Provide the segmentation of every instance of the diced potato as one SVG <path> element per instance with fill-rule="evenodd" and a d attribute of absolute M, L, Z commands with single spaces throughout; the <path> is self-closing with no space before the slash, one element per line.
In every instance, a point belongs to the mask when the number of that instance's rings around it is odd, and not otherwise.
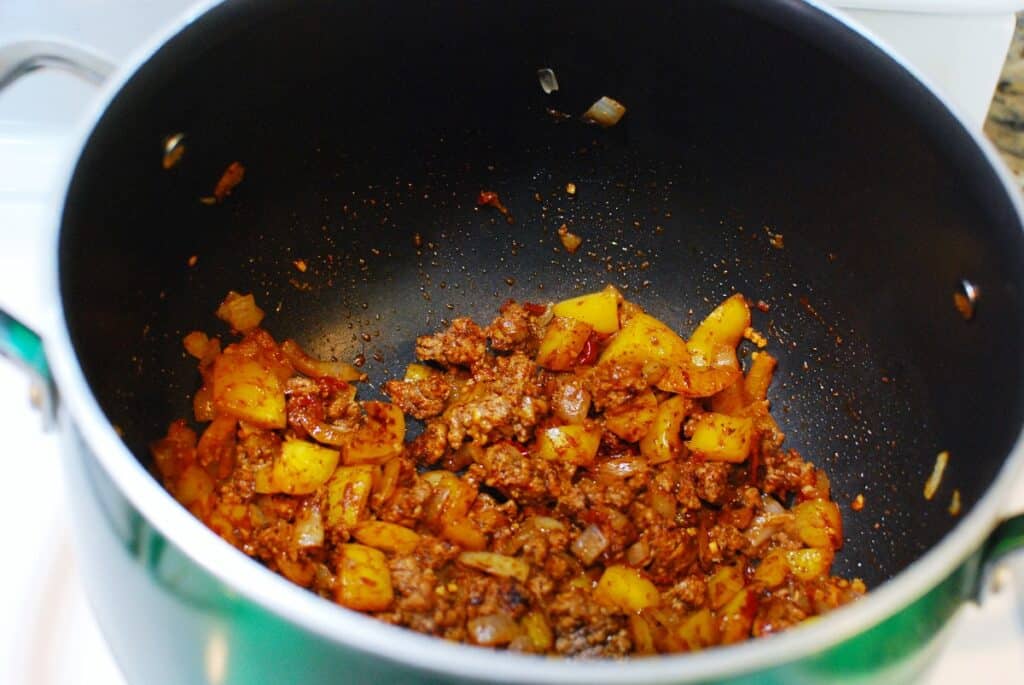
<path fill-rule="evenodd" d="M 350 531 L 356 528 L 360 520 L 364 517 L 373 481 L 373 466 L 361 465 L 363 466 L 339 466 L 327 483 L 327 525 L 332 528 L 342 527 Z"/>
<path fill-rule="evenodd" d="M 800 539 L 809 546 L 818 548 L 837 549 L 842 546 L 842 521 L 840 512 L 837 505 L 833 502 L 825 500 L 809 500 L 796 505 L 792 510 L 795 517 L 795 526 Z"/>
<path fill-rule="evenodd" d="M 363 464 L 380 464 L 400 454 L 403 448 L 403 441 L 405 434 L 405 419 L 401 409 L 389 403 L 374 401 L 363 402 L 366 415 L 364 423 L 350 435 L 343 447 L 343 461 L 346 465 Z"/>
<path fill-rule="evenodd" d="M 593 465 L 600 443 L 601 430 L 599 426 L 593 425 L 579 424 L 554 427 L 542 431 L 538 434 L 537 443 L 538 456 L 551 461 L 562 461 L 583 466 Z"/>
<path fill-rule="evenodd" d="M 689 400 L 674 394 L 666 399 L 659 405 L 653 422 L 649 430 L 639 444 L 641 454 L 652 464 L 664 463 L 678 457 L 684 444 L 681 435 L 681 427 L 689 408 Z"/>
<path fill-rule="evenodd" d="M 592 331 L 589 325 L 581 321 L 567 317 L 555 316 L 547 326 L 537 354 L 536 361 L 541 367 L 555 371 L 566 371 L 574 366 Z"/>
<path fill-rule="evenodd" d="M 618 306 L 622 295 L 612 286 L 608 286 L 602 291 L 564 300 L 554 305 L 552 311 L 557 316 L 571 318 L 587 324 L 595 331 L 602 334 L 611 334 L 619 330 Z"/>
<path fill-rule="evenodd" d="M 469 518 L 444 521 L 441 526 L 440 533 L 442 537 L 464 549 L 475 551 L 485 550 L 487 543 L 487 538 L 475 525 Z"/>
<path fill-rule="evenodd" d="M 387 558 L 382 551 L 361 544 L 351 543 L 342 545 L 341 563 L 338 570 L 337 601 L 344 606 L 361 611 L 382 611 L 389 608 L 393 600 L 393 592 Z"/>
<path fill-rule="evenodd" d="M 207 511 L 216 484 L 206 470 L 197 464 L 191 464 L 184 469 L 172 487 L 173 494 L 180 503 L 191 511 L 201 516 Z"/>
<path fill-rule="evenodd" d="M 178 419 L 169 425 L 166 437 L 151 443 L 150 450 L 153 456 L 155 465 L 162 476 L 167 479 L 174 479 L 189 465 L 195 461 L 197 437 L 195 431 L 188 427 L 184 420 Z"/>
<path fill-rule="evenodd" d="M 443 469 L 423 473 L 421 477 L 433 487 L 433 496 L 427 502 L 425 506 L 428 521 L 434 523 L 442 519 L 453 520 L 465 518 L 477 494 L 476 489 L 453 473 Z"/>
<path fill-rule="evenodd" d="M 230 346 L 213 364 L 212 381 L 213 404 L 216 410 L 261 428 L 284 428 L 286 424 L 286 406 L 283 388 L 278 378 L 270 367 L 261 361 L 239 353 L 232 353 Z"/>
<path fill-rule="evenodd" d="M 768 391 L 777 362 L 773 356 L 762 351 L 752 353 L 751 360 L 751 365 L 748 370 L 743 384 L 747 394 L 753 401 L 766 399 Z"/>
<path fill-rule="evenodd" d="M 709 412 L 694 419 L 692 436 L 686 444 L 691 451 L 711 461 L 723 461 L 735 463 L 743 462 L 748 456 L 752 445 L 753 431 L 753 421 L 748 417 L 735 417 Z"/>
<path fill-rule="evenodd" d="M 649 390 L 621 405 L 607 409 L 604 413 L 606 429 L 620 438 L 628 442 L 636 442 L 641 440 L 649 431 L 658 412 L 657 400 L 653 392 Z"/>
<path fill-rule="evenodd" d="M 711 410 L 717 413 L 729 415 L 735 415 L 739 413 L 750 403 L 750 399 L 745 388 L 744 383 L 739 379 L 718 392 L 711 397 Z"/>
<path fill-rule="evenodd" d="M 196 422 L 207 422 L 213 420 L 216 414 L 212 392 L 208 386 L 204 385 L 195 393 L 193 400 L 193 409 Z"/>
<path fill-rule="evenodd" d="M 644 365 L 650 363 L 657 363 L 669 367 L 681 367 L 689 364 L 689 353 L 682 338 L 661 321 L 647 314 L 639 314 L 634 317 L 612 338 L 599 357 L 598 364 Z M 671 391 L 671 388 L 662 388 L 659 381 L 659 388 Z"/>
<path fill-rule="evenodd" d="M 660 600 L 658 590 L 653 583 L 636 570 L 624 565 L 612 565 L 605 569 L 594 591 L 594 596 L 598 601 L 616 606 L 625 611 L 636 612 L 649 607 L 657 606 Z"/>
<path fill-rule="evenodd" d="M 786 552 L 786 560 L 790 570 L 794 576 L 803 581 L 811 581 L 828 575 L 834 556 L 832 550 L 825 548 L 807 548 Z"/>
<path fill-rule="evenodd" d="M 730 644 L 744 640 L 749 637 L 757 610 L 758 600 L 754 591 L 748 587 L 736 594 L 720 611 L 718 617 L 718 626 L 721 642 L 725 644 Z"/>
<path fill-rule="evenodd" d="M 523 630 L 529 640 L 534 651 L 543 653 L 548 651 L 553 646 L 553 633 L 543 612 L 535 610 L 527 613 L 520 621 Z"/>
<path fill-rule="evenodd" d="M 408 528 L 392 523 L 373 520 L 375 521 L 365 521 L 356 525 L 353 534 L 360 543 L 385 551 L 404 555 L 411 554 L 419 543 L 420 535 Z"/>
<path fill-rule="evenodd" d="M 230 474 L 234 464 L 234 455 L 236 444 L 237 420 L 233 417 L 225 415 L 216 418 L 209 424 L 198 441 L 197 448 L 197 457 L 199 461 L 210 473 L 218 478 L 225 478 Z"/>
<path fill-rule="evenodd" d="M 243 295 L 231 290 L 216 311 L 216 316 L 230 325 L 233 330 L 244 333 L 259 326 L 264 316 L 264 312 L 256 304 L 252 294 Z"/>
<path fill-rule="evenodd" d="M 707 584 L 708 599 L 711 609 L 718 610 L 732 599 L 744 586 L 743 571 L 737 566 L 722 566 L 708 579 Z"/>
<path fill-rule="evenodd" d="M 697 366 L 717 366 L 716 360 L 720 359 L 720 351 L 725 349 L 734 351 L 742 338 L 744 330 L 750 326 L 751 321 L 749 307 L 742 295 L 736 294 L 727 299 L 707 316 L 693 333 L 687 344 Z"/>
<path fill-rule="evenodd" d="M 407 366 L 404 376 L 404 381 L 414 381 L 425 380 L 441 373 L 436 369 L 424 364 L 409 363 Z"/>
<path fill-rule="evenodd" d="M 491 552 L 473 551 L 460 553 L 457 559 L 459 563 L 495 576 L 514 578 L 525 583 L 529 575 L 530 567 L 528 562 L 521 558 Z"/>
<path fill-rule="evenodd" d="M 719 636 L 718 627 L 711 610 L 704 608 L 688 616 L 676 630 L 676 634 L 683 642 L 688 650 L 697 651 L 716 644 Z"/>
<path fill-rule="evenodd" d="M 340 456 L 338 451 L 310 442 L 298 439 L 286 439 L 282 445 L 281 452 L 269 467 L 258 470 L 255 475 L 255 490 L 259 493 L 309 494 L 315 491 L 329 479 L 335 471 Z"/>
<path fill-rule="evenodd" d="M 634 652 L 638 654 L 647 655 L 656 653 L 653 634 L 650 625 L 645 618 L 637 614 L 629 615 L 629 632 L 633 645 Z"/>
<path fill-rule="evenodd" d="M 785 580 L 789 572 L 789 565 L 785 551 L 776 549 L 770 552 L 763 558 L 754 573 L 754 580 L 763 583 L 767 588 L 772 589 L 781 585 Z"/>

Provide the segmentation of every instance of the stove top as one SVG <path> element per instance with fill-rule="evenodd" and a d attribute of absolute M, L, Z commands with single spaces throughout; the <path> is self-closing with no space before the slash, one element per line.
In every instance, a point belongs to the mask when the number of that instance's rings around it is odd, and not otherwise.
<path fill-rule="evenodd" d="M 0 434 L 5 435 L 5 495 L 0 500 L 0 524 L 8 551 L 0 572 L 0 682 L 52 685 L 67 683 L 124 683 L 80 587 L 70 543 L 63 492 L 48 486 L 40 499 L 41 485 L 62 482 L 55 436 L 43 432 L 41 418 L 30 406 L 28 380 L 12 365 L 0 359 Z M 47 209 L 56 169 L 72 143 L 69 129 L 90 103 L 95 90 L 65 74 L 45 73 L 20 81 L 0 97 L 0 304 L 32 325 L 45 320 L 38 270 L 51 233 Z M 896 45 L 938 85 L 970 121 L 980 125 L 1010 36 L 1011 17 L 995 15 L 966 22 L 955 16 L 896 15 L 870 12 L 857 15 L 875 34 Z M 1018 683 L 1024 670 L 1024 579 L 1004 569 L 993 577 L 993 588 L 982 607 L 967 604 L 947 629 L 947 644 L 925 680 L 931 685 L 961 685 L 965 682 Z M 0 6 L 0 45 L 21 36 L 69 35 L 86 44 L 99 46 L 112 61 L 122 60 L 155 27 L 191 3 L 181 0 L 5 0 Z M 1006 506 L 1006 513 L 1024 510 L 1024 476 Z M 966 33 L 972 35 L 980 49 L 957 50 Z M 932 32 L 927 39 L 921 24 L 928 24 Z"/>

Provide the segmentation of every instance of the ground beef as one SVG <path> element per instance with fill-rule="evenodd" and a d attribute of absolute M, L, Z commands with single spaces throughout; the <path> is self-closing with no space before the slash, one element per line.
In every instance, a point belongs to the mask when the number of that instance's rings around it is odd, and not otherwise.
<path fill-rule="evenodd" d="M 419 380 L 407 381 L 392 380 L 385 383 L 383 391 L 404 413 L 421 420 L 439 415 L 445 408 L 446 401 L 451 391 L 451 385 L 443 375 L 435 374 Z"/>
<path fill-rule="evenodd" d="M 494 350 L 507 352 L 516 351 L 531 355 L 536 352 L 544 329 L 536 324 L 536 318 L 519 303 L 510 300 L 501 306 L 500 313 L 484 331 Z"/>
<path fill-rule="evenodd" d="M 456 318 L 446 331 L 433 335 L 421 336 L 416 340 L 416 354 L 419 359 L 426 361 L 435 361 L 445 365 L 471 367 L 483 359 L 486 353 L 486 337 L 483 331 L 471 318 Z"/>

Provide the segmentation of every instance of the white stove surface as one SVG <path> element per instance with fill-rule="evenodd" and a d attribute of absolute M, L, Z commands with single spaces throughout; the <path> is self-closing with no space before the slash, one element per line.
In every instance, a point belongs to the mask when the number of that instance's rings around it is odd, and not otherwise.
<path fill-rule="evenodd" d="M 124 682 L 96 624 L 77 576 L 64 502 L 61 473 L 55 437 L 44 433 L 40 416 L 30 407 L 28 381 L 16 367 L 0 358 L 0 435 L 4 435 L 4 494 L 0 499 L 0 527 L 5 549 L 0 578 L 0 683 L 43 685 L 119 685 Z M 0 305 L 38 327 L 44 320 L 38 274 L 52 229 L 47 226 L 45 205 L 58 161 L 71 145 L 67 127 L 80 117 L 95 91 L 65 75 L 47 73 L 25 79 L 0 96 Z M 1024 581 L 1005 572 L 996 574 L 999 589 L 990 593 L 983 606 L 966 605 L 948 630 L 948 643 L 924 682 L 932 685 L 963 685 L 966 681 L 999 684 L 1020 683 L 1024 672 Z M 37 28 L 33 35 L 68 35 L 102 48 L 112 60 L 120 60 L 157 25 L 189 3 L 184 0 L 3 0 L 0 4 L 0 45 Z M 913 39 L 914 16 L 886 18 L 870 13 L 861 17 L 878 34 L 898 44 L 926 70 L 970 119 L 979 122 L 988 104 L 978 102 L 978 92 L 991 92 L 992 56 L 950 54 L 947 39 Z M 1024 476 L 1006 506 L 1006 513 L 1024 511 Z M 958 22 L 945 16 L 937 21 L 948 29 Z M 1001 61 L 1005 46 L 989 51 Z M 973 30 L 992 32 L 997 21 L 987 28 L 977 24 Z"/>

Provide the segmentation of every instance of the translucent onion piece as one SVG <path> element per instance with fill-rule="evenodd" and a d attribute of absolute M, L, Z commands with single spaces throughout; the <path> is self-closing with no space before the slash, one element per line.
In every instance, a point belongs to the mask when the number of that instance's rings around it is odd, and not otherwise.
<path fill-rule="evenodd" d="M 602 96 L 599 100 L 594 103 L 583 115 L 584 120 L 595 123 L 606 128 L 616 125 L 626 112 L 626 108 L 622 104 L 615 100 L 606 96 Z"/>
<path fill-rule="evenodd" d="M 513 619 L 506 614 L 492 614 L 471 619 L 467 624 L 467 628 L 473 641 L 477 644 L 485 646 L 495 646 L 507 644 L 517 637 L 520 629 Z"/>
<path fill-rule="evenodd" d="M 555 74 L 553 70 L 549 68 L 537 69 L 537 73 L 540 84 L 545 94 L 550 94 L 559 90 L 558 82 Z"/>
<path fill-rule="evenodd" d="M 331 378 L 346 382 L 363 381 L 368 377 L 358 370 L 354 365 L 344 362 L 334 362 L 319 360 L 309 356 L 294 340 L 286 340 L 280 346 L 282 351 L 291 364 L 299 371 L 307 376 L 315 378 Z"/>
<path fill-rule="evenodd" d="M 314 506 L 303 510 L 298 514 L 295 524 L 295 539 L 297 547 L 318 547 L 323 545 L 324 537 L 323 521 L 319 507 Z"/>
<path fill-rule="evenodd" d="M 609 542 L 599 527 L 595 524 L 589 525 L 571 545 L 571 549 L 574 555 L 587 566 L 591 564 L 609 547 Z"/>

